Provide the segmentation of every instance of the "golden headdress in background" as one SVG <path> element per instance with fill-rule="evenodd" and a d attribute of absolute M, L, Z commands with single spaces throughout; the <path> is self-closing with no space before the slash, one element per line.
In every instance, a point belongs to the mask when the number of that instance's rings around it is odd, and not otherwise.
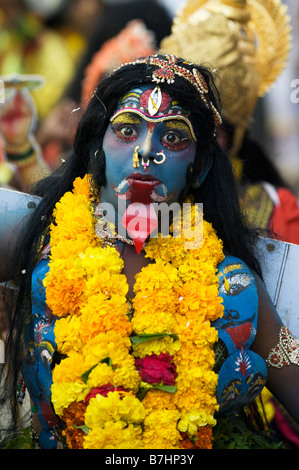
<path fill-rule="evenodd" d="M 197 64 L 205 64 L 216 70 L 215 80 L 221 95 L 223 116 L 235 129 L 232 156 L 236 155 L 240 147 L 245 131 L 248 127 L 258 98 L 264 95 L 285 67 L 290 49 L 290 24 L 286 6 L 279 0 L 189 0 L 182 6 L 174 20 L 171 35 L 165 38 L 161 45 L 162 53 L 174 54 Z"/>

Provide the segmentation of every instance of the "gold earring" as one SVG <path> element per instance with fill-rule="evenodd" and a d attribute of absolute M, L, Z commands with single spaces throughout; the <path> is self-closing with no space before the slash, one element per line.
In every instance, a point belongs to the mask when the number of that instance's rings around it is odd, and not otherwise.
<path fill-rule="evenodd" d="M 133 164 L 133 168 L 137 168 L 141 165 L 139 163 L 139 159 L 138 152 L 139 146 L 136 146 L 134 149 L 132 162 Z"/>
<path fill-rule="evenodd" d="M 160 156 L 161 154 L 162 158 L 160 161 L 159 161 L 155 159 L 153 160 L 155 164 L 161 164 L 165 162 L 166 158 L 165 154 L 164 154 L 163 150 L 161 151 L 155 155 Z"/>

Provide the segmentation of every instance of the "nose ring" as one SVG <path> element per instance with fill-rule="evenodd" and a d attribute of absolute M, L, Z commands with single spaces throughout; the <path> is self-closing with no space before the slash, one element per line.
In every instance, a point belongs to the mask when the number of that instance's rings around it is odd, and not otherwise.
<path fill-rule="evenodd" d="M 148 158 L 146 162 L 144 161 L 143 156 L 141 162 L 141 163 L 144 169 L 143 171 L 145 172 L 147 168 L 148 167 L 149 167 L 150 160 Z"/>
<path fill-rule="evenodd" d="M 160 156 L 161 154 L 162 158 L 162 159 L 158 161 L 158 160 L 155 159 L 153 160 L 155 164 L 159 164 L 157 165 L 164 163 L 166 159 L 166 157 L 163 151 L 163 150 L 161 151 L 155 155 Z"/>
<path fill-rule="evenodd" d="M 140 167 L 138 150 L 140 146 L 136 146 L 134 149 L 133 156 L 132 160 L 133 168 L 138 168 Z M 155 159 L 153 160 L 155 164 L 161 164 L 165 162 L 166 158 L 165 154 L 164 154 L 163 150 L 155 154 L 158 156 L 162 156 L 162 159 L 160 160 Z M 145 160 L 142 156 L 141 163 L 142 167 L 143 165 L 143 171 L 145 172 L 150 163 L 150 159 L 148 158 Z"/>

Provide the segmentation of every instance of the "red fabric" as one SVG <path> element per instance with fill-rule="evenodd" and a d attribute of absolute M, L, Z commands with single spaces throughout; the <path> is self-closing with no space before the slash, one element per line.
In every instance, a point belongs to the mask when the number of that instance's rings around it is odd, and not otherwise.
<path fill-rule="evenodd" d="M 277 193 L 281 204 L 275 205 L 275 207 L 272 216 L 270 220 L 269 228 L 273 231 L 273 238 L 290 243 L 299 244 L 299 208 L 298 199 L 292 192 L 285 188 L 278 188 Z"/>

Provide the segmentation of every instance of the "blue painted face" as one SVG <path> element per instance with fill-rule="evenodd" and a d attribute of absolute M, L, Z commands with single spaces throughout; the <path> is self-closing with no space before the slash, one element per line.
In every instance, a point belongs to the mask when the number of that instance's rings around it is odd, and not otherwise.
<path fill-rule="evenodd" d="M 101 201 L 112 203 L 116 210 L 119 199 L 125 199 L 128 205 L 130 201 L 130 179 L 154 181 L 152 196 L 152 202 L 165 202 L 170 203 L 179 201 L 180 194 L 186 184 L 187 165 L 194 162 L 196 150 L 196 143 L 192 125 L 187 116 L 176 102 L 167 94 L 161 91 L 160 98 L 161 103 L 157 106 L 158 112 L 151 116 L 146 108 L 152 95 L 153 87 L 144 87 L 130 92 L 123 99 L 120 106 L 113 117 L 104 137 L 103 145 L 106 161 L 106 178 L 107 184 L 101 188 Z M 134 150 L 137 166 L 133 166 Z M 136 103 L 132 102 L 132 96 L 136 97 Z"/>

